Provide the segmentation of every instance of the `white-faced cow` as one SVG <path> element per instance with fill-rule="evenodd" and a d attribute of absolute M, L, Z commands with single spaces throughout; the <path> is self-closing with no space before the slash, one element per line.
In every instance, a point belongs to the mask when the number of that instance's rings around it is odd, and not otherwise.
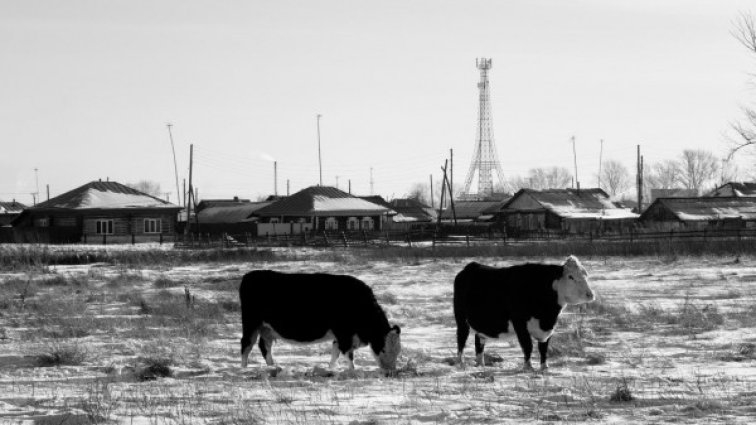
<path fill-rule="evenodd" d="M 534 264 L 530 263 L 500 268 L 490 267 L 473 262 L 467 265 L 456 277 L 454 284 L 454 311 L 457 327 L 458 358 L 462 365 L 464 348 L 471 328 L 475 334 L 475 347 L 477 362 L 482 365 L 484 360 L 483 354 L 486 338 L 498 338 L 509 331 L 510 321 L 524 354 L 525 369 L 533 369 L 530 360 L 533 347 L 532 338 L 537 339 L 542 370 L 547 368 L 547 347 L 561 310 L 567 305 L 591 302 L 596 298 L 587 281 L 587 272 L 576 257 L 570 255 L 562 265 Z"/>
<path fill-rule="evenodd" d="M 384 312 L 376 300 L 371 288 L 361 281 L 351 276 L 324 274 L 283 273 L 266 270 L 248 272 L 243 278 L 239 290 L 242 314 L 241 365 L 246 367 L 250 351 L 259 335 L 259 349 L 267 364 L 274 365 L 271 349 L 273 341 L 278 338 L 295 343 L 307 343 L 333 340 L 330 368 L 335 368 L 340 352 L 349 358 L 350 368 L 354 369 L 353 350 L 369 344 L 381 368 L 387 371 L 394 370 L 401 347 L 400 340 L 400 328 L 396 326 L 391 327 Z"/>

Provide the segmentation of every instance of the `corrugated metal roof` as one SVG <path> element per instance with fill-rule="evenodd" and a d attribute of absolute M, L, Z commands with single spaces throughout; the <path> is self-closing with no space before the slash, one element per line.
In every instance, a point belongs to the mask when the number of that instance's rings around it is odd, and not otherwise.
<path fill-rule="evenodd" d="M 238 223 L 242 222 L 253 221 L 251 217 L 254 212 L 266 206 L 271 204 L 271 202 L 258 202 L 252 203 L 248 202 L 246 203 L 231 205 L 222 205 L 210 207 L 203 209 L 197 213 L 197 218 L 199 222 L 204 224 L 215 223 Z"/>
<path fill-rule="evenodd" d="M 756 198 L 748 197 L 697 197 L 693 198 L 658 198 L 654 204 L 659 204 L 673 214 L 683 221 L 706 221 L 739 218 L 746 220 L 756 220 Z M 647 217 L 647 213 L 653 209 L 650 206 L 644 213 L 643 219 Z"/>
<path fill-rule="evenodd" d="M 711 192 L 706 196 L 719 197 L 756 197 L 756 183 L 752 182 L 728 182 Z"/>
<path fill-rule="evenodd" d="M 7 202 L 0 201 L 0 214 L 20 214 L 23 209 L 27 208 L 25 205 L 15 201 Z"/>
<path fill-rule="evenodd" d="M 113 181 L 93 181 L 29 208 L 33 210 L 50 209 L 118 209 L 143 208 L 155 208 L 178 209 L 181 208 L 166 201 Z"/>
<path fill-rule="evenodd" d="M 544 208 L 563 218 L 584 219 L 628 219 L 637 218 L 638 214 L 633 213 L 630 209 L 617 207 L 609 198 L 608 194 L 599 188 L 588 188 L 586 189 L 549 189 L 545 190 L 521 189 L 508 201 L 502 206 L 501 210 L 507 210 L 512 203 L 520 196 L 529 196 Z"/>
<path fill-rule="evenodd" d="M 268 217 L 285 216 L 338 215 L 378 215 L 390 212 L 388 208 L 375 204 L 332 187 L 322 186 L 311 186 L 256 211 L 255 215 Z"/>
<path fill-rule="evenodd" d="M 430 222 L 435 216 L 430 207 L 414 199 L 394 199 L 389 204 L 392 209 L 398 213 L 394 218 L 394 222 Z"/>
<path fill-rule="evenodd" d="M 499 206 L 503 203 L 499 201 L 454 201 L 454 211 L 457 219 L 477 219 L 481 216 L 487 214 L 486 211 L 493 207 Z M 442 213 L 441 219 L 452 219 L 453 216 L 451 207 L 447 207 Z"/>

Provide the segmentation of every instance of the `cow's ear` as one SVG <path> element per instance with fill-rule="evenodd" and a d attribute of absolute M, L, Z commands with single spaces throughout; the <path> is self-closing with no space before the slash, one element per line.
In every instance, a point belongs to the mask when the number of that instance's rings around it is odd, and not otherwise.
<path fill-rule="evenodd" d="M 401 332 L 401 330 L 399 326 L 398 325 L 394 325 L 391 330 L 397 332 L 395 333 L 400 334 Z"/>

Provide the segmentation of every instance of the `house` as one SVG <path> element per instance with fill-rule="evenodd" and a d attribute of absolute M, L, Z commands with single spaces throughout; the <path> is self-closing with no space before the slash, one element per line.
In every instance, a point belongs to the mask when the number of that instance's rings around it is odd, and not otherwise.
<path fill-rule="evenodd" d="M 10 226 L 11 221 L 21 214 L 23 209 L 28 208 L 24 205 L 14 200 L 10 202 L 6 202 L 0 201 L 0 227 L 6 226 Z"/>
<path fill-rule="evenodd" d="M 257 236 L 257 225 L 258 217 L 253 215 L 256 211 L 271 204 L 271 202 L 251 202 L 247 200 L 234 203 L 230 203 L 224 202 L 211 204 L 212 206 L 205 205 L 201 210 L 198 204 L 198 211 L 196 217 L 196 221 L 189 223 L 193 232 L 198 232 L 205 234 L 219 235 L 224 233 L 232 235 L 237 235 L 250 233 Z"/>
<path fill-rule="evenodd" d="M 12 223 L 16 240 L 22 242 L 65 243 L 87 242 L 98 243 L 125 243 L 159 241 L 174 237 L 178 212 L 181 207 L 113 181 L 101 181 L 93 181 L 24 210 Z"/>
<path fill-rule="evenodd" d="M 390 209 L 347 193 L 333 187 L 321 186 L 312 186 L 274 202 L 256 211 L 254 215 L 259 217 L 258 228 L 258 235 L 275 234 L 294 234 L 312 230 L 323 231 L 381 230 L 382 216 L 389 213 Z"/>
<path fill-rule="evenodd" d="M 441 220 L 445 222 L 453 222 L 455 218 L 457 222 L 482 222 L 494 220 L 496 210 L 503 205 L 503 201 L 487 200 L 489 201 L 467 200 L 454 200 L 454 210 L 449 206 L 441 213 Z"/>
<path fill-rule="evenodd" d="M 673 188 L 651 188 L 650 191 L 650 200 L 646 201 L 644 199 L 644 205 L 649 205 L 655 201 L 658 198 L 685 197 L 697 197 L 698 193 L 696 189 Z"/>
<path fill-rule="evenodd" d="M 522 189 L 500 207 L 497 213 L 497 220 L 503 224 L 509 234 L 516 235 L 537 231 L 554 231 L 564 233 L 616 232 L 620 233 L 634 226 L 639 216 L 623 205 L 612 202 L 606 192 L 599 188 L 567 189 L 550 189 L 544 190 Z"/>
<path fill-rule="evenodd" d="M 396 216 L 393 217 L 393 223 L 411 224 L 420 223 L 429 223 L 435 220 L 438 212 L 418 200 L 409 198 L 398 198 L 392 200 L 389 204 L 392 210 L 396 211 Z"/>
<path fill-rule="evenodd" d="M 658 230 L 725 228 L 749 228 L 756 227 L 756 197 L 690 197 L 688 198 L 658 198 L 641 214 L 640 221 L 644 226 Z"/>
<path fill-rule="evenodd" d="M 706 195 L 709 197 L 756 197 L 756 182 L 730 182 L 718 187 Z"/>

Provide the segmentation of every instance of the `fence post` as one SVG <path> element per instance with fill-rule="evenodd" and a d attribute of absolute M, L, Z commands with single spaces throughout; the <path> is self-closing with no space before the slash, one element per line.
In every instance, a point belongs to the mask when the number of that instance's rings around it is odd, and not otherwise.
<path fill-rule="evenodd" d="M 161 232 L 159 235 L 159 244 L 162 245 L 163 243 L 163 235 Z M 133 240 L 133 233 L 132 235 L 132 242 Z"/>
<path fill-rule="evenodd" d="M 135 245 L 135 235 L 132 231 L 131 238 L 131 244 L 134 245 Z"/>
<path fill-rule="evenodd" d="M 437 234 L 434 230 L 432 237 L 432 248 L 435 249 L 436 243 Z"/>
<path fill-rule="evenodd" d="M 325 242 L 326 246 L 330 246 L 330 243 L 326 232 L 324 229 L 323 234 L 323 235 Z"/>
<path fill-rule="evenodd" d="M 386 231 L 384 232 L 387 245 L 390 245 L 390 241 L 388 231 Z"/>
<path fill-rule="evenodd" d="M 406 235 L 406 240 L 408 244 L 408 247 L 412 247 L 411 237 L 409 231 Z"/>
<path fill-rule="evenodd" d="M 467 234 L 465 235 L 466 241 L 466 245 L 469 249 L 470 245 L 470 242 L 469 235 Z"/>
<path fill-rule="evenodd" d="M 347 239 L 345 234 L 346 233 L 342 231 L 341 234 L 342 240 L 345 248 L 349 247 L 348 246 Z"/>
<path fill-rule="evenodd" d="M 363 241 L 366 246 L 368 245 L 367 235 L 365 230 L 362 230 Z"/>
<path fill-rule="evenodd" d="M 104 234 L 103 235 L 102 240 L 102 244 L 105 245 L 107 244 L 106 238 L 108 237 Z"/>

